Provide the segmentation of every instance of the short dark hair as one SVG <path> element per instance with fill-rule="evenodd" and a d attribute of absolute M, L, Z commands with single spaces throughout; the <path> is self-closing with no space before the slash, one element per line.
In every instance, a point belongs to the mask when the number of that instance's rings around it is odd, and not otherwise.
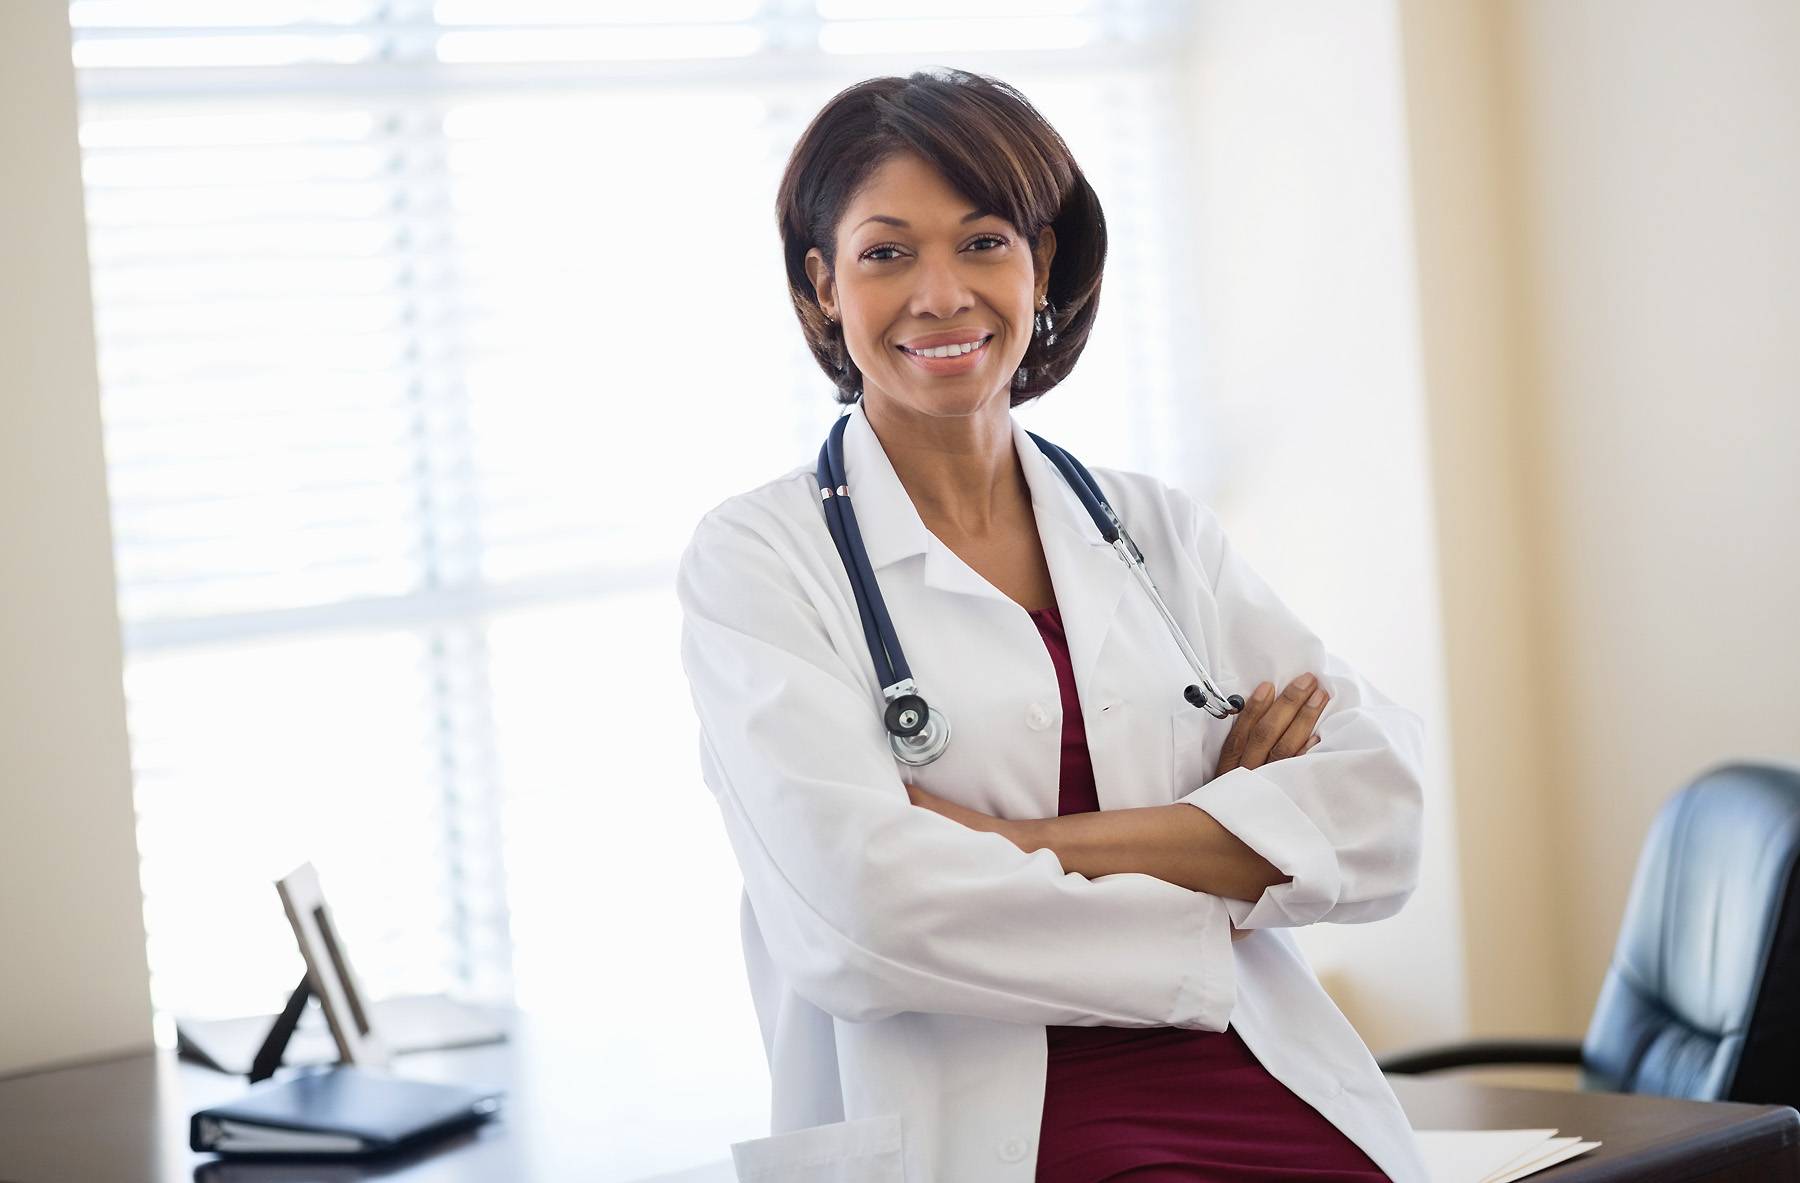
<path fill-rule="evenodd" d="M 808 250 L 817 245 L 827 267 L 835 270 L 835 229 L 852 197 L 881 165 L 896 155 L 912 152 L 937 168 L 952 186 L 977 206 L 1006 218 L 1034 245 L 1045 225 L 1053 227 L 1057 244 L 1047 292 L 1054 315 L 1055 344 L 1046 346 L 1043 335 L 1034 333 L 1012 381 L 1011 406 L 1020 406 L 1051 389 L 1067 376 L 1085 347 L 1097 311 L 1107 240 L 1102 205 L 1060 135 L 1016 89 L 994 77 L 953 69 L 867 79 L 838 93 L 817 113 L 792 150 L 780 184 L 776 204 L 791 300 L 812 355 L 837 388 L 837 402 L 848 405 L 861 399 L 863 376 L 842 342 L 842 325 L 826 319 L 804 265 Z"/>

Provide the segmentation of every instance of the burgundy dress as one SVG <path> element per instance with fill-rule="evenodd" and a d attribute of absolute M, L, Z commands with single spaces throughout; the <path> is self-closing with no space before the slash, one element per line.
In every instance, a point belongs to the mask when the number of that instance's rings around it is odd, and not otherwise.
<path fill-rule="evenodd" d="M 1221 1032 L 1165 1027 L 1140 1028 L 1049 1026 L 1046 1085 L 1036 1173 L 1038 1183 L 1180 1183 L 1284 1180 L 1317 1183 L 1387 1183 L 1388 1178 L 1355 1143 L 1261 1066 L 1233 1027 Z M 1059 815 L 1097 810 L 1099 804 L 1060 611 L 1053 607 L 1031 613 L 1056 667 L 1064 713 Z"/>

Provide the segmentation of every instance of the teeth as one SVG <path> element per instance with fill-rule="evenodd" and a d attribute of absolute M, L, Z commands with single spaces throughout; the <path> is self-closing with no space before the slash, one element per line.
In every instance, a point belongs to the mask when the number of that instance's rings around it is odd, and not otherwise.
<path fill-rule="evenodd" d="M 921 350 L 910 349 L 904 346 L 900 347 L 913 355 L 924 357 L 941 358 L 959 355 L 970 352 L 982 345 L 987 338 L 983 338 L 976 341 L 959 345 L 950 345 Z"/>

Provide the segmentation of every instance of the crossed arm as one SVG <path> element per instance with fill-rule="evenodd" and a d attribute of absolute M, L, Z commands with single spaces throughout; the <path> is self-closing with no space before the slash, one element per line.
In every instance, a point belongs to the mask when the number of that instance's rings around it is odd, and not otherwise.
<path fill-rule="evenodd" d="M 1267 887 L 1291 880 L 1201 809 L 1184 804 L 1101 811 L 1035 819 L 998 819 L 911 786 L 907 789 L 912 802 L 976 830 L 999 833 L 1027 853 L 1049 848 L 1066 871 L 1092 878 L 1122 872 L 1144 873 L 1185 888 L 1247 901 L 1257 899 Z"/>
<path fill-rule="evenodd" d="M 1035 819 L 1001 819 L 908 786 L 911 801 L 975 830 L 999 833 L 1027 853 L 1049 848 L 1066 870 L 1090 878 L 1125 872 L 1143 873 L 1187 889 L 1247 901 L 1256 900 L 1268 887 L 1292 880 L 1202 809 L 1180 802 L 1160 806 L 1081 813 Z M 1330 696 L 1321 689 L 1313 694 L 1315 679 L 1306 674 L 1292 682 L 1281 696 L 1271 699 L 1272 686 L 1263 683 L 1234 719 L 1215 776 L 1237 766 L 1252 767 L 1304 753 L 1316 740 L 1311 731 Z"/>

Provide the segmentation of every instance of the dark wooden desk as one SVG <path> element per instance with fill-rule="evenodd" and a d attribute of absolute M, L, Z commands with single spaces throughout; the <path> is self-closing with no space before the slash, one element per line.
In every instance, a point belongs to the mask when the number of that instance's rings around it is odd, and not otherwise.
<path fill-rule="evenodd" d="M 474 1128 L 376 1164 L 235 1162 L 188 1150 L 189 1115 L 192 1111 L 238 1097 L 250 1086 L 244 1080 L 179 1060 L 170 1050 L 0 1079 L 0 1183 L 341 1183 L 369 1179 L 442 1183 L 487 1183 L 614 1178 L 606 1149 L 582 1123 L 582 1097 L 591 1089 L 594 1049 L 535 1029 L 527 1017 L 504 1015 L 511 1042 L 397 1057 L 394 1071 L 412 1078 L 477 1083 L 507 1090 L 500 1114 Z"/>
<path fill-rule="evenodd" d="M 1526 1178 L 1553 1183 L 1800 1183 L 1800 1112 L 1790 1107 L 1683 1101 L 1650 1096 L 1511 1088 L 1480 1084 L 1463 1079 L 1419 1075 L 1388 1078 L 1415 1129 L 1548 1128 L 1604 1144 L 1572 1160 Z"/>
<path fill-rule="evenodd" d="M 404 1056 L 396 1068 L 410 1077 L 491 1084 L 508 1090 L 500 1117 L 418 1152 L 374 1165 L 235 1164 L 190 1152 L 186 1145 L 189 1112 L 239 1095 L 247 1084 L 159 1052 L 0 1079 L 0 1182 L 21 1183 L 340 1183 L 368 1179 L 476 1183 L 617 1179 L 616 1159 L 594 1134 L 594 1115 L 582 1103 L 593 1092 L 593 1048 L 534 1028 L 529 1019 L 513 1019 L 512 1043 Z M 1606 1143 L 1596 1151 L 1532 1177 L 1550 1183 L 1703 1181 L 1800 1183 L 1800 1113 L 1786 1107 L 1684 1102 L 1659 1098 L 1504 1088 L 1439 1077 L 1394 1077 L 1395 1091 L 1418 1128 L 1556 1128 Z M 696 1160 L 726 1158 L 727 1146 L 694 1147 Z"/>

